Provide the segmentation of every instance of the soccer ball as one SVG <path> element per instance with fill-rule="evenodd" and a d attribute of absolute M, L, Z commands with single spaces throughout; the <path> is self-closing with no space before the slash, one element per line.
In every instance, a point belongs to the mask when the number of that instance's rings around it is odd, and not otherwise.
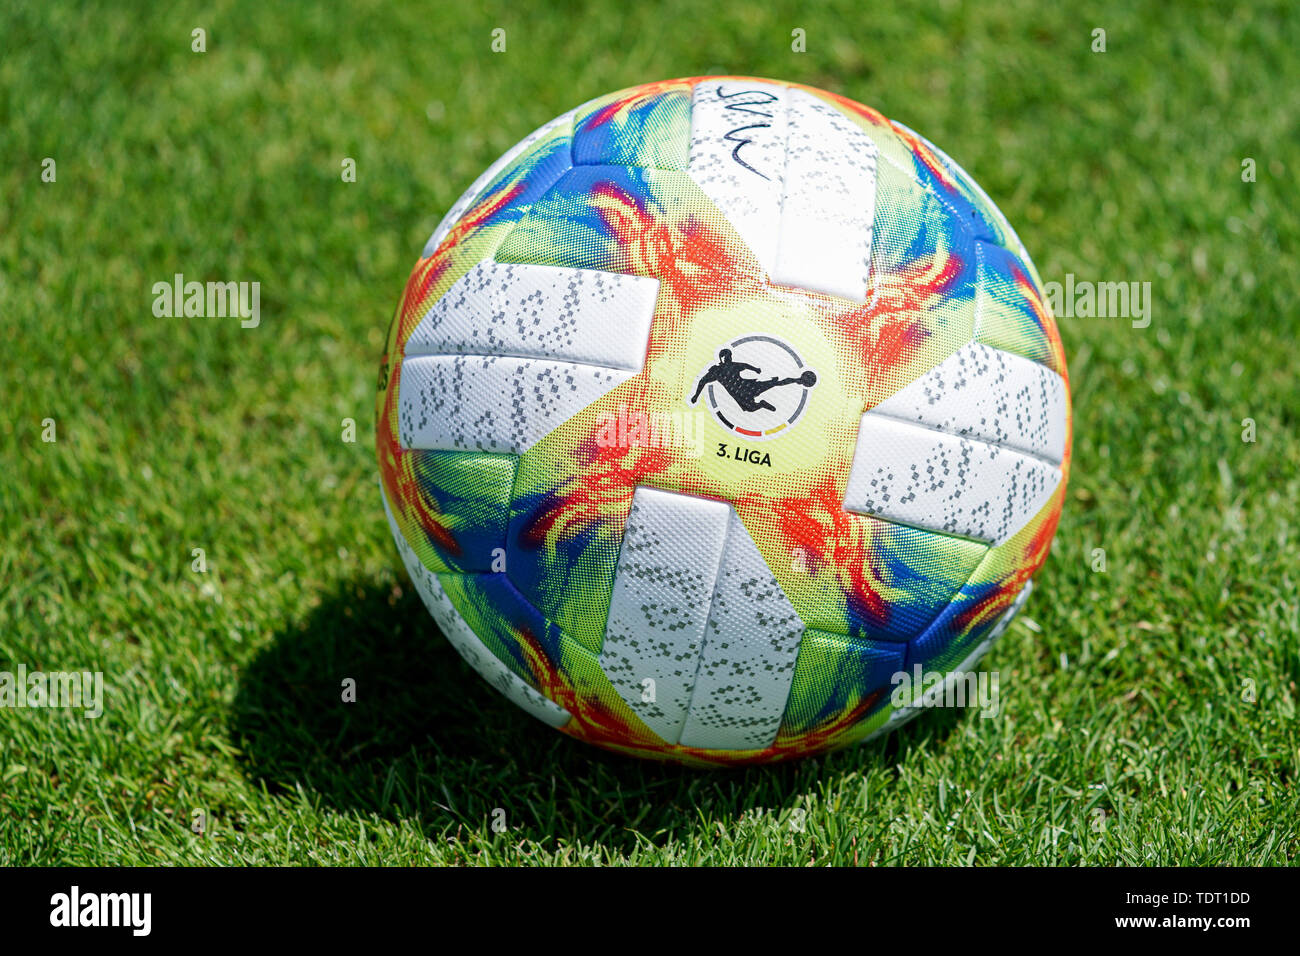
<path fill-rule="evenodd" d="M 652 83 L 598 98 L 546 124 L 506 153 L 469 188 L 434 231 L 410 277 L 388 333 L 379 380 L 377 446 L 385 508 L 408 574 L 444 634 L 471 666 L 521 708 L 570 735 L 620 752 L 699 765 L 754 763 L 804 756 L 866 739 L 917 713 L 939 688 L 913 675 L 958 675 L 972 667 L 1023 604 L 1056 529 L 1068 475 L 1071 416 L 1063 349 L 1034 267 L 1014 231 L 982 190 L 946 155 L 909 129 L 845 97 L 796 84 L 741 77 L 704 77 Z"/>

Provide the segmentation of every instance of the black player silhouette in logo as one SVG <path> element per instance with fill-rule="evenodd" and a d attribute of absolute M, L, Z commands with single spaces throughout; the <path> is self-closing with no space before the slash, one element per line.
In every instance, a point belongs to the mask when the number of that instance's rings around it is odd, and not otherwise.
<path fill-rule="evenodd" d="M 748 371 L 761 374 L 761 369 L 743 362 L 733 361 L 731 349 L 722 348 L 718 353 L 719 361 L 708 369 L 699 380 L 694 394 L 689 402 L 695 404 L 706 385 L 715 382 L 721 385 L 742 410 L 751 412 L 763 409 L 775 412 L 775 406 L 757 397 L 769 389 L 791 384 L 799 384 L 808 389 L 816 384 L 817 378 L 813 370 L 806 370 L 798 377 L 762 379 L 742 377 L 742 372 Z"/>

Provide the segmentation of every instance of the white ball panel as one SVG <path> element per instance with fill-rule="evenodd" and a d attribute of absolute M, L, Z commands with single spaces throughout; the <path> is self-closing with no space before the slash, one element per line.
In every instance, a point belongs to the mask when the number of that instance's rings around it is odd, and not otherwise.
<path fill-rule="evenodd" d="M 726 538 L 693 693 L 680 743 L 692 747 L 719 749 L 768 748 L 776 738 L 786 707 L 804 626 L 739 517 L 730 511 Z"/>
<path fill-rule="evenodd" d="M 1051 464 L 1010 449 L 967 438 L 962 438 L 867 412 L 862 418 L 844 504 L 846 509 L 929 530 L 958 535 L 997 545 L 1014 535 L 1043 507 L 1060 482 L 1061 471 Z"/>
<path fill-rule="evenodd" d="M 831 294 L 859 302 L 866 300 L 875 199 L 877 147 L 866 133 L 821 99 L 802 90 L 788 90 L 788 136 L 777 260 L 771 275 L 772 282 Z"/>
<path fill-rule="evenodd" d="M 698 84 L 693 92 L 688 173 L 730 222 L 769 275 L 775 268 L 786 160 L 786 88 L 779 85 L 739 81 L 709 81 Z"/>
<path fill-rule="evenodd" d="M 454 354 L 504 355 L 554 359 L 639 372 L 643 366 L 659 285 L 658 279 L 588 270 L 529 264 L 505 264 L 488 261 L 476 264 L 433 304 L 412 333 L 406 345 L 405 355 Z"/>
<path fill-rule="evenodd" d="M 619 555 L 600 664 L 625 703 L 664 741 L 675 744 L 680 737 L 692 695 L 718 570 L 726 539 L 730 506 L 717 501 L 643 487 L 636 489 Z M 652 680 L 653 699 L 647 700 L 646 679 Z"/>
<path fill-rule="evenodd" d="M 404 447 L 416 449 L 473 450 L 521 454 L 559 425 L 632 376 L 634 372 L 566 362 L 493 356 L 456 356 L 416 356 L 402 360 L 399 390 L 399 437 Z"/>
<path fill-rule="evenodd" d="M 953 434 L 1013 448 L 1059 465 L 1063 460 L 1066 440 L 1066 384 L 1059 374 L 1029 359 L 972 341 L 934 368 L 871 409 L 869 414 L 891 417 Z"/>

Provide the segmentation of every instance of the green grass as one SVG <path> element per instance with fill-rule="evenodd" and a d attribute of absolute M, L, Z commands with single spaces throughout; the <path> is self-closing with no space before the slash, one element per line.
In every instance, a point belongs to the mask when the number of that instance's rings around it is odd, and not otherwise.
<path fill-rule="evenodd" d="M 0 710 L 0 864 L 405 863 L 1288 863 L 1300 845 L 1297 709 L 1300 458 L 1296 270 L 1300 16 L 1291 5 L 1115 4 L 944 3 L 562 4 L 545 14 L 451 2 L 438 12 L 392 11 L 378 4 L 183 3 L 151 16 L 101 3 L 4 3 L 0 13 L 0 381 L 0 668 L 103 670 L 108 708 L 99 721 L 55 710 Z M 1154 320 L 1062 319 L 1075 403 L 1074 474 L 1055 547 L 1027 609 L 986 663 L 1001 674 L 1002 716 L 934 711 L 889 739 L 795 766 L 703 774 L 604 755 L 537 724 L 479 681 L 439 636 L 405 577 L 382 516 L 373 453 L 373 387 L 382 335 L 410 266 L 441 214 L 481 169 L 526 132 L 583 99 L 649 79 L 721 71 L 777 76 L 838 90 L 918 129 L 972 172 L 1017 227 L 1045 278 L 1151 281 Z M 245 331 L 235 319 L 155 319 L 150 286 L 178 271 L 195 280 L 260 280 L 262 326 Z M 358 703 L 338 702 L 345 677 L 359 681 Z M 507 53 L 490 53 L 490 30 L 507 29 Z M 190 52 L 193 28 L 208 29 L 207 53 Z M 1090 52 L 1093 27 L 1107 29 L 1107 53 Z M 42 158 L 57 160 L 57 183 L 40 182 Z M 340 181 L 342 158 L 357 159 L 357 183 Z M 807 30 L 807 53 L 790 52 L 793 28 Z M 206 550 L 207 574 L 191 571 L 192 548 Z M 1257 182 L 1241 181 L 1242 158 L 1257 160 Z M 342 419 L 357 420 L 356 443 L 340 440 Z M 56 420 L 57 443 L 40 441 L 44 418 Z M 1094 548 L 1105 548 L 1107 572 L 1092 571 Z M 1256 422 L 1257 442 L 1241 441 L 1244 418 Z"/>

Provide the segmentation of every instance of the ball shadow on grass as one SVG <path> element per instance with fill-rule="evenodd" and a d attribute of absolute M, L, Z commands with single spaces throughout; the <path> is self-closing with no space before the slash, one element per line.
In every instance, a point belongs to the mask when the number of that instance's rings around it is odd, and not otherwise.
<path fill-rule="evenodd" d="M 544 845 L 553 838 L 628 850 L 639 840 L 663 844 L 682 828 L 703 826 L 702 817 L 727 823 L 753 812 L 787 813 L 826 776 L 895 765 L 909 742 L 921 735 L 945 736 L 960 716 L 952 713 L 929 714 L 885 741 L 802 762 L 729 771 L 700 771 L 610 754 L 565 736 L 519 710 L 478 677 L 441 635 L 403 573 L 397 585 L 355 581 L 324 600 L 305 620 L 280 632 L 245 670 L 233 707 L 232 731 L 247 775 L 275 794 L 291 794 L 301 787 L 309 800 L 336 809 L 414 822 L 424 831 L 456 833 L 460 827 L 487 832 L 494 810 L 505 809 L 507 826 Z M 342 701 L 346 679 L 356 681 L 356 702 Z"/>

